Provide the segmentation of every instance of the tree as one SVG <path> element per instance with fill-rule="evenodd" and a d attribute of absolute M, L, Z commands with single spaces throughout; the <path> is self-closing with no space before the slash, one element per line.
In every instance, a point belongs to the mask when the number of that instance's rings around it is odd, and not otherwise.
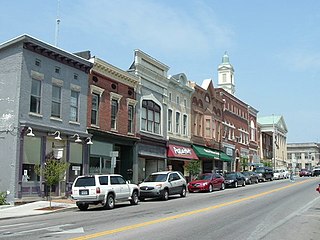
<path fill-rule="evenodd" d="M 201 164 L 200 164 L 201 162 L 197 160 L 194 160 L 190 162 L 185 166 L 186 171 L 189 173 L 189 177 L 193 178 L 195 176 L 199 174 L 201 169 Z"/>
<path fill-rule="evenodd" d="M 51 194 L 52 186 L 53 186 L 59 183 L 64 178 L 66 170 L 69 168 L 69 163 L 63 162 L 54 158 L 53 156 L 50 156 L 43 165 L 35 165 L 35 171 L 38 176 L 42 176 L 47 186 L 49 186 L 49 195 L 50 209 L 51 207 Z"/>
<path fill-rule="evenodd" d="M 241 166 L 243 171 L 244 171 L 248 170 L 245 168 L 247 168 L 249 164 L 248 163 L 248 159 L 246 158 L 241 157 L 240 160 L 241 158 Z"/>

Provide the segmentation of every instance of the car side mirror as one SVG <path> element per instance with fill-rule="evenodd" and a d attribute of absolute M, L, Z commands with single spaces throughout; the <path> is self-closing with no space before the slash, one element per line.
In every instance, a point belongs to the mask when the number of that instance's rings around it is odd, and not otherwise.
<path fill-rule="evenodd" d="M 131 181 L 129 180 L 126 181 L 127 184 L 131 184 Z"/>

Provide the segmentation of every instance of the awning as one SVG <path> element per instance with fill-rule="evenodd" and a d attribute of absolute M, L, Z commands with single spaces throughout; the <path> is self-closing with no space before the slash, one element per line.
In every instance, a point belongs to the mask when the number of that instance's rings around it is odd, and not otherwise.
<path fill-rule="evenodd" d="M 198 156 L 195 153 L 192 148 L 185 147 L 183 146 L 173 145 L 169 145 L 168 147 L 167 156 L 171 158 L 176 158 L 193 159 L 198 160 Z"/>
<path fill-rule="evenodd" d="M 225 153 L 219 150 L 212 149 L 200 146 L 193 145 L 193 148 L 196 153 L 198 156 L 199 157 L 210 159 L 217 159 L 226 162 L 231 162 L 232 160 L 232 158 Z"/>
<path fill-rule="evenodd" d="M 223 152 L 220 152 L 220 159 L 225 162 L 231 162 L 232 160 L 232 158 Z"/>
<path fill-rule="evenodd" d="M 200 146 L 193 145 L 193 148 L 197 155 L 199 157 L 211 159 L 219 159 L 219 150 L 215 150 L 213 149 L 207 148 Z"/>

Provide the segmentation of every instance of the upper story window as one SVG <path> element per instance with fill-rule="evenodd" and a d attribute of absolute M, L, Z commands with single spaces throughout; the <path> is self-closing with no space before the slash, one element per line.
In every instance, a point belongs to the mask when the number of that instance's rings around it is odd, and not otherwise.
<path fill-rule="evenodd" d="M 128 105 L 128 131 L 129 133 L 133 133 L 134 121 L 134 106 L 132 105 Z"/>
<path fill-rule="evenodd" d="M 169 100 L 171 103 L 172 99 L 172 94 L 173 93 L 169 92 Z"/>
<path fill-rule="evenodd" d="M 176 98 L 176 102 L 179 106 L 180 102 L 180 97 L 178 95 Z"/>
<path fill-rule="evenodd" d="M 119 105 L 118 100 L 114 99 L 112 99 L 111 104 L 111 129 L 117 129 L 117 118 L 119 106 L 117 105 Z"/>
<path fill-rule="evenodd" d="M 92 93 L 92 97 L 91 114 L 91 124 L 96 125 L 100 124 L 99 123 L 98 121 L 99 117 L 99 111 L 100 99 L 100 95 L 95 93 Z"/>
<path fill-rule="evenodd" d="M 59 86 L 52 85 L 52 98 L 51 111 L 51 115 L 52 117 L 61 118 L 61 92 L 62 88 Z"/>
<path fill-rule="evenodd" d="M 60 74 L 61 69 L 59 69 L 61 68 L 56 66 L 55 68 L 55 72 L 56 74 Z"/>
<path fill-rule="evenodd" d="M 91 99 L 91 124 L 94 125 L 98 126 L 99 124 L 99 114 L 100 98 L 101 98 L 104 91 L 104 89 L 94 85 L 90 85 Z"/>
<path fill-rule="evenodd" d="M 117 129 L 117 123 L 119 107 L 121 98 L 122 98 L 122 95 L 120 95 L 114 92 L 110 92 L 110 96 L 111 110 L 111 129 Z"/>
<path fill-rule="evenodd" d="M 40 80 L 32 79 L 31 95 L 30 104 L 30 112 L 40 114 L 41 112 L 41 90 L 42 84 Z"/>
<path fill-rule="evenodd" d="M 251 120 L 250 124 L 251 134 L 251 140 L 254 141 L 256 140 L 256 131 L 254 122 Z"/>
<path fill-rule="evenodd" d="M 73 76 L 74 80 L 78 80 L 79 77 L 78 74 L 75 73 Z"/>
<path fill-rule="evenodd" d="M 222 75 L 223 83 L 227 82 L 226 81 L 226 77 L 227 78 L 226 74 L 224 74 Z"/>
<path fill-rule="evenodd" d="M 187 99 L 184 99 L 184 105 L 186 108 L 187 104 Z"/>
<path fill-rule="evenodd" d="M 188 116 L 187 115 L 183 115 L 183 134 L 185 137 L 188 133 L 187 128 L 188 130 Z"/>
<path fill-rule="evenodd" d="M 171 132 L 172 132 L 172 115 L 173 113 L 171 109 L 168 109 L 168 131 Z"/>
<path fill-rule="evenodd" d="M 160 106 L 151 100 L 144 100 L 142 101 L 141 118 L 141 130 L 147 131 L 153 133 L 160 134 L 160 118 L 161 110 Z"/>
<path fill-rule="evenodd" d="M 39 59 L 35 59 L 35 66 L 41 67 L 41 60 Z"/>
<path fill-rule="evenodd" d="M 176 120 L 175 118 L 176 125 L 175 132 L 178 134 L 180 134 L 180 112 L 176 112 Z"/>
<path fill-rule="evenodd" d="M 72 89 L 71 93 L 70 106 L 70 121 L 78 122 L 79 120 L 79 92 L 77 91 L 73 91 Z"/>
<path fill-rule="evenodd" d="M 205 118 L 205 137 L 207 138 L 211 138 L 211 119 L 209 118 Z"/>

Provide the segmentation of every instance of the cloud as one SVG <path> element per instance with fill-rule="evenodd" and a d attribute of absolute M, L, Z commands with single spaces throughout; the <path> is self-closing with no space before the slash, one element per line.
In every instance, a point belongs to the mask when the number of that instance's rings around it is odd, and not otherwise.
<path fill-rule="evenodd" d="M 79 4 L 69 6 L 74 8 L 70 11 L 77 14 L 67 14 L 65 17 L 65 22 L 69 22 L 70 27 L 77 28 L 80 32 L 88 31 L 90 35 L 100 39 L 108 38 L 112 38 L 122 45 L 134 45 L 138 48 L 142 46 L 150 48 L 156 48 L 167 53 L 189 53 L 193 55 L 207 54 L 209 49 L 213 49 L 220 45 L 229 46 L 233 44 L 233 38 L 234 32 L 229 26 L 225 26 L 216 19 L 214 10 L 202 1 L 188 3 L 184 1 L 184 9 L 180 5 L 171 1 L 149 1 L 137 0 L 135 1 L 83 1 Z"/>

